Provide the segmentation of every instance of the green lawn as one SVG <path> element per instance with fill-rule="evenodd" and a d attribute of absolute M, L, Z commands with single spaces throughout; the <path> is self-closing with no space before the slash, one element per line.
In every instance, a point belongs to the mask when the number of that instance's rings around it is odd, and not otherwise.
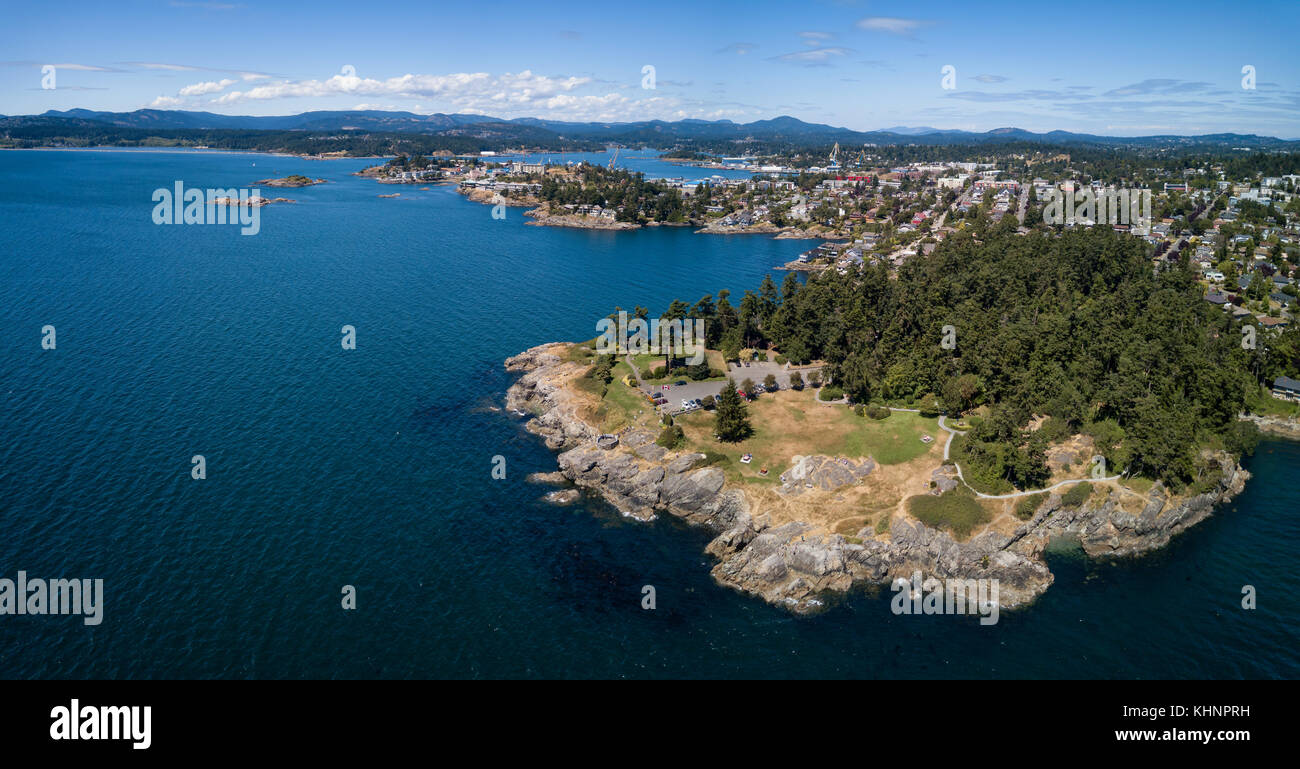
<path fill-rule="evenodd" d="M 1261 386 L 1253 396 L 1247 398 L 1247 406 L 1252 413 L 1263 416 L 1292 417 L 1300 416 L 1300 403 L 1285 401 L 1272 397 L 1268 389 Z"/>
<path fill-rule="evenodd" d="M 608 386 L 601 404 L 595 415 L 603 432 L 614 432 L 630 424 L 639 413 L 651 410 L 652 406 L 640 390 L 628 387 L 622 383 L 623 377 L 631 374 L 631 370 L 624 361 L 619 361 L 612 369 L 613 379 Z"/>
<path fill-rule="evenodd" d="M 747 405 L 754 434 L 739 443 L 722 443 L 713 436 L 714 412 L 700 411 L 678 417 L 675 422 L 685 431 L 688 447 L 698 451 L 713 451 L 725 455 L 729 461 L 722 466 L 730 478 L 770 483 L 788 467 L 793 456 L 815 454 L 853 458 L 873 457 L 878 464 L 887 465 L 907 462 L 927 452 L 934 443 L 926 444 L 919 439 L 927 433 L 938 441 L 943 434 L 937 427 L 937 420 L 924 418 L 914 413 L 894 413 L 887 419 L 879 421 L 857 416 L 845 405 L 817 405 L 810 389 L 800 392 L 786 390 L 773 394 L 765 394 Z M 739 464 L 739 457 L 750 452 L 754 458 L 750 465 Z M 765 465 L 769 470 L 768 477 L 758 476 L 758 470 Z"/>
<path fill-rule="evenodd" d="M 633 361 L 646 384 L 658 384 L 669 383 L 681 379 L 690 379 L 686 375 L 685 367 L 680 365 L 675 366 L 671 374 L 658 376 L 653 373 L 657 370 L 662 370 L 665 364 L 665 357 L 661 354 L 641 354 L 633 356 Z M 710 368 L 726 371 L 721 352 L 714 350 L 706 350 L 705 355 Z M 705 381 L 720 381 L 725 380 L 726 376 L 711 377 Z"/>

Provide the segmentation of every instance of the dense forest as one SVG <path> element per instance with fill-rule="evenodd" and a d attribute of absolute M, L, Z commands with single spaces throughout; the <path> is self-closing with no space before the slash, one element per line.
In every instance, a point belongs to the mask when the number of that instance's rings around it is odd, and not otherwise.
<path fill-rule="evenodd" d="M 342 152 L 355 157 L 426 154 L 445 152 L 461 154 L 523 146 L 542 150 L 599 151 L 605 147 L 601 142 L 564 140 L 545 130 L 508 124 L 487 124 L 458 129 L 455 133 L 437 135 L 403 132 L 228 129 L 165 129 L 116 126 L 99 121 L 51 118 L 0 118 L 0 147 L 25 148 L 58 146 L 69 147 L 187 147 L 204 146 L 215 149 L 311 154 Z"/>
<path fill-rule="evenodd" d="M 1145 242 L 1104 228 L 1086 228 L 1055 236 L 1036 232 L 1023 237 L 995 229 L 984 241 L 960 233 L 926 256 L 908 261 L 894 277 L 885 266 L 866 267 L 841 275 L 829 270 L 801 284 L 791 273 L 779 290 L 769 276 L 734 307 L 726 291 L 692 305 L 675 301 L 664 317 L 705 317 L 709 341 L 734 358 L 740 348 L 770 345 L 791 361 L 826 360 L 829 381 L 857 402 L 916 406 L 925 411 L 955 415 L 984 405 L 983 416 L 961 442 L 959 458 L 969 479 L 992 488 L 1033 488 L 1046 480 L 1045 447 L 1076 432 L 1091 435 L 1111 471 L 1160 479 L 1175 488 L 1210 483 L 1216 468 L 1199 460 L 1202 447 L 1224 448 L 1238 455 L 1254 448 L 1255 426 L 1236 419 L 1263 381 L 1300 370 L 1300 331 L 1258 332 L 1259 344 L 1246 350 L 1240 326 L 1203 298 L 1203 291 L 1184 262 L 1156 272 Z"/>

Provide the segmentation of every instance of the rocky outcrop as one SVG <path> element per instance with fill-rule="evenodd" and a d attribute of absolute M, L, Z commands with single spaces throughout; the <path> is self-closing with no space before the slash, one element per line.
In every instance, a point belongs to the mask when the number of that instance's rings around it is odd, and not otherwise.
<path fill-rule="evenodd" d="M 1218 452 L 1207 455 L 1219 463 L 1220 479 L 1214 488 L 1203 493 L 1185 497 L 1172 497 L 1160 483 L 1155 484 L 1146 497 L 1142 510 L 1128 513 L 1121 504 L 1125 497 L 1132 498 L 1136 493 L 1114 488 L 1099 499 L 1097 495 L 1077 508 L 1062 507 L 1062 495 L 1053 493 L 1028 522 L 1017 529 L 1010 544 L 1018 551 L 1037 558 L 1051 539 L 1064 537 L 1078 541 L 1089 556 L 1125 556 L 1136 555 L 1166 546 L 1172 537 L 1210 516 L 1215 506 L 1232 499 L 1243 490 L 1250 474 L 1226 453 Z"/>
<path fill-rule="evenodd" d="M 263 186 L 285 188 L 283 187 L 294 188 L 310 186 L 327 183 L 325 179 L 313 179 L 299 175 L 293 175 L 283 178 L 277 178 L 265 179 L 254 182 L 254 186 Z"/>
<path fill-rule="evenodd" d="M 856 583 L 885 585 L 918 571 L 942 579 L 951 577 L 997 579 L 1000 585 L 999 605 L 1010 608 L 1032 600 L 1051 584 L 1053 577 L 1041 561 L 1004 549 L 1008 538 L 992 533 L 978 536 L 965 543 L 955 542 L 948 533 L 937 531 L 918 522 L 894 518 L 888 540 L 868 539 L 853 541 L 836 534 L 814 533 L 811 526 L 797 522 L 770 529 L 760 523 L 748 532 L 732 531 L 714 540 L 708 551 L 721 560 L 712 573 L 720 581 L 759 595 L 770 602 L 785 605 L 799 612 L 820 608 L 824 594 L 847 591 Z"/>
<path fill-rule="evenodd" d="M 1262 433 L 1274 436 L 1296 440 L 1300 440 L 1300 421 L 1295 418 L 1260 416 L 1243 414 L 1239 418 L 1243 421 L 1254 422 Z"/>
<path fill-rule="evenodd" d="M 1041 554 L 1050 541 L 1059 537 L 1077 538 L 1090 555 L 1128 556 L 1163 546 L 1171 537 L 1209 516 L 1214 506 L 1240 493 L 1249 474 L 1224 453 L 1218 456 L 1222 478 L 1214 489 L 1188 498 L 1173 498 L 1157 483 L 1139 512 L 1127 512 L 1122 498 L 1135 492 L 1114 488 L 1075 508 L 1063 508 L 1060 495 L 1052 494 L 1033 516 L 1010 536 L 989 530 L 960 543 L 949 534 L 895 513 L 885 536 L 866 526 L 853 537 L 830 533 L 799 520 L 774 526 L 768 515 L 755 515 L 743 491 L 727 488 L 724 473 L 703 454 L 671 452 L 655 445 L 647 430 L 627 429 L 602 449 L 598 431 L 579 420 L 573 395 L 563 386 L 583 369 L 565 360 L 565 346 L 538 347 L 506 361 L 509 369 L 526 372 L 507 394 L 508 406 L 535 414 L 528 427 L 561 452 L 557 458 L 562 477 L 600 495 L 625 515 L 644 521 L 665 513 L 716 533 L 706 551 L 718 560 L 710 573 L 720 583 L 800 613 L 819 610 L 829 596 L 845 593 L 856 585 L 886 585 L 920 571 L 928 577 L 999 580 L 999 606 L 1009 609 L 1032 601 L 1054 582 Z M 833 489 L 862 480 L 874 469 L 875 463 L 814 456 L 794 458 L 793 467 L 782 477 L 784 493 L 796 494 L 809 488 Z M 954 485 L 955 467 L 947 464 L 932 476 L 939 493 Z"/>
<path fill-rule="evenodd" d="M 536 416 L 526 425 L 528 430 L 544 438 L 546 445 L 552 449 L 564 449 L 598 437 L 599 432 L 577 416 L 584 402 L 567 385 L 575 378 L 582 375 L 586 368 L 580 364 L 562 359 L 559 355 L 566 351 L 567 345 L 543 345 L 509 358 L 505 363 L 507 370 L 527 372 L 507 391 L 506 405 L 511 411 L 532 413 Z"/>

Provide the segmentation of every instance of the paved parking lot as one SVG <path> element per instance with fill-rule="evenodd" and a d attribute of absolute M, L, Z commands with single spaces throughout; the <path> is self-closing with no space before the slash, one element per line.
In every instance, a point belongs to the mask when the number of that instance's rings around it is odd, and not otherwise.
<path fill-rule="evenodd" d="M 644 392 L 661 394 L 669 400 L 666 406 L 669 413 L 675 414 L 681 412 L 681 400 L 702 399 L 707 396 L 717 396 L 726 384 L 725 380 L 696 382 L 683 377 L 687 384 L 683 385 L 669 384 L 665 390 L 663 385 L 647 385 L 643 388 Z M 745 378 L 751 379 L 757 384 L 761 384 L 769 373 L 775 376 L 781 388 L 786 390 L 789 386 L 789 371 L 785 370 L 783 365 L 770 362 L 753 362 L 749 367 L 730 365 L 729 374 L 736 382 L 738 387 Z M 806 381 L 808 374 L 815 369 L 801 369 L 800 372 Z"/>

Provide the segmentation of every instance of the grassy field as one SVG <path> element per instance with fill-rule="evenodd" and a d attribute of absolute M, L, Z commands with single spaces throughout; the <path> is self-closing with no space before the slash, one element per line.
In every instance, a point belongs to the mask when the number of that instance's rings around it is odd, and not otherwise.
<path fill-rule="evenodd" d="M 817 454 L 853 458 L 873 457 L 882 466 L 910 461 L 928 452 L 938 441 L 927 444 L 920 440 L 922 435 L 939 436 L 937 420 L 923 418 L 913 413 L 894 413 L 887 419 L 879 421 L 857 416 L 847 406 L 821 405 L 814 402 L 812 390 L 799 392 L 787 390 L 766 394 L 747 405 L 754 432 L 749 439 L 733 444 L 719 442 L 713 435 L 714 412 L 701 411 L 679 417 L 676 422 L 685 431 L 688 447 L 698 451 L 714 451 L 727 456 L 728 462 L 720 463 L 730 478 L 761 483 L 779 483 L 777 476 L 789 467 L 792 456 Z M 743 466 L 738 460 L 745 453 L 753 454 L 753 463 Z M 769 468 L 768 477 L 758 476 L 761 467 Z"/>
<path fill-rule="evenodd" d="M 665 362 L 664 356 L 660 354 L 641 354 L 633 356 L 633 360 L 644 381 L 648 384 L 660 384 L 667 383 L 681 379 L 689 379 L 683 367 L 675 367 L 671 376 L 656 376 L 656 370 L 662 372 Z M 724 359 L 721 352 L 716 350 L 706 350 L 705 355 L 710 368 L 725 371 Z M 708 381 L 721 381 L 726 377 L 711 377 Z"/>
<path fill-rule="evenodd" d="M 1291 417 L 1300 416 L 1300 403 L 1285 401 L 1272 397 L 1268 389 L 1261 386 L 1257 391 L 1247 398 L 1247 405 L 1250 411 L 1260 416 Z"/>
<path fill-rule="evenodd" d="M 592 416 L 603 432 L 616 432 L 652 410 L 652 406 L 638 389 L 628 387 L 622 383 L 623 377 L 631 374 L 631 370 L 624 361 L 620 361 L 612 368 L 613 380 L 608 386 L 601 403 Z"/>

